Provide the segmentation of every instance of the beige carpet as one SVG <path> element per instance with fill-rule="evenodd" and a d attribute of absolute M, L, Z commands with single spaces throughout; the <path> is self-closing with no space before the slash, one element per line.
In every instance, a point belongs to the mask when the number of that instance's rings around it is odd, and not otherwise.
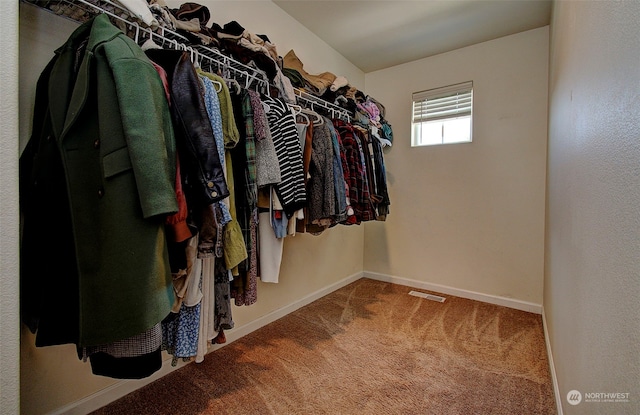
<path fill-rule="evenodd" d="M 540 315 L 449 296 L 444 304 L 408 295 L 412 288 L 366 279 L 361 279 L 249 335 L 207 355 L 203 364 L 192 363 L 99 410 L 93 414 L 183 414 L 438 414 L 555 414 L 556 411 Z"/>

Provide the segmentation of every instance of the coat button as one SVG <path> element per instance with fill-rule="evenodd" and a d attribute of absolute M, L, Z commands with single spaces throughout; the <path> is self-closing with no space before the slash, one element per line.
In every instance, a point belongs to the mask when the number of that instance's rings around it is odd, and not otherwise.
<path fill-rule="evenodd" d="M 209 188 L 213 188 L 214 187 L 214 183 L 211 181 L 210 180 L 207 184 L 207 185 Z"/>
<path fill-rule="evenodd" d="M 216 191 L 212 191 L 214 192 L 211 192 L 211 196 L 214 197 L 216 197 L 218 195 Z"/>
<path fill-rule="evenodd" d="M 104 189 L 105 188 L 101 187 L 99 188 L 97 193 L 99 198 L 102 198 L 104 195 Z"/>
<path fill-rule="evenodd" d="M 98 139 L 97 138 L 94 142 L 94 148 L 99 148 L 100 144 L 100 140 Z"/>

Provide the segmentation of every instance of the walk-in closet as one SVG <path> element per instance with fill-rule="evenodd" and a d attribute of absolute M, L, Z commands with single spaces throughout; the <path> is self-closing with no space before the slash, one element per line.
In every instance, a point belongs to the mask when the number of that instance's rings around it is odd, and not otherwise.
<path fill-rule="evenodd" d="M 0 413 L 9 415 L 110 414 L 335 414 L 421 413 L 634 414 L 640 412 L 638 313 L 638 174 L 638 2 L 539 0 L 366 1 L 210 0 L 23 0 L 4 4 L 0 27 L 4 56 L 0 66 L 0 158 Z M 458 141 L 447 134 L 450 115 L 456 113 L 469 134 Z M 430 128 L 442 141 L 421 137 Z"/>

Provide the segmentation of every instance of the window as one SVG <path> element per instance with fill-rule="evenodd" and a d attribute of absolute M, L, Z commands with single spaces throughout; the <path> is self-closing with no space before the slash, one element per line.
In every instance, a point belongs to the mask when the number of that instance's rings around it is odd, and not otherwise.
<path fill-rule="evenodd" d="M 412 97 L 413 101 L 412 132 L 412 146 L 419 146 L 469 142 L 472 142 L 472 111 L 473 83 L 471 81 L 463 83 L 414 93 Z"/>

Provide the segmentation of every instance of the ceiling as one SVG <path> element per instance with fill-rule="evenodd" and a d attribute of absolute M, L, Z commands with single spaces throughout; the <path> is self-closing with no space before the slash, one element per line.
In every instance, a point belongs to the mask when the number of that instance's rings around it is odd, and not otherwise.
<path fill-rule="evenodd" d="M 361 70 L 366 73 L 520 32 L 548 25 L 550 21 L 551 0 L 364 0 L 329 1 L 321 0 L 273 0 L 273 2 L 331 46 Z"/>

